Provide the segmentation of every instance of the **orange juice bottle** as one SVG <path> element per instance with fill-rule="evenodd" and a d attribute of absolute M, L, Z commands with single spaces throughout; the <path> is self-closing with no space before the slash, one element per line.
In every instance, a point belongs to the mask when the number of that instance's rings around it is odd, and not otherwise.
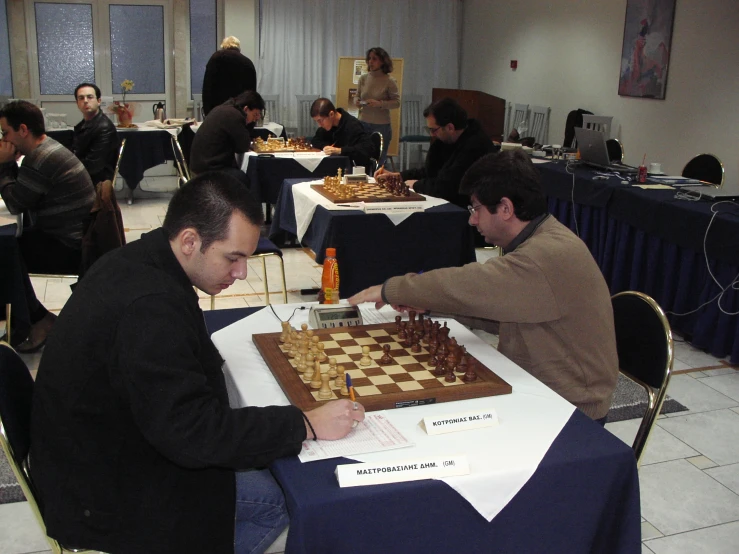
<path fill-rule="evenodd" d="M 323 269 L 321 287 L 321 291 L 323 294 L 323 303 L 328 304 L 339 304 L 339 271 L 335 248 L 327 248 L 323 265 Z"/>

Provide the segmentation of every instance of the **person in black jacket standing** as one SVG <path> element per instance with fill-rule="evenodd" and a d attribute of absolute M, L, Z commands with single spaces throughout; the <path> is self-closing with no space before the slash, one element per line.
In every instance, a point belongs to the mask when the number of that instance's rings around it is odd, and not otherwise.
<path fill-rule="evenodd" d="M 318 98 L 311 106 L 310 114 L 319 127 L 311 142 L 314 147 L 322 149 L 325 154 L 332 155 L 347 155 L 354 164 L 368 168 L 372 165 L 370 158 L 379 158 L 380 153 L 376 151 L 376 146 L 372 143 L 370 134 L 365 128 L 360 121 L 341 108 L 335 108 L 332 102 L 326 98 Z"/>
<path fill-rule="evenodd" d="M 240 52 L 240 40 L 232 35 L 224 39 L 219 50 L 212 55 L 206 66 L 202 88 L 203 111 L 205 115 L 229 99 L 247 91 L 256 91 L 257 87 L 256 69 L 252 61 Z"/>
<path fill-rule="evenodd" d="M 237 471 L 264 467 L 278 457 L 298 454 L 305 438 L 339 439 L 365 418 L 362 406 L 347 400 L 337 400 L 305 413 L 293 406 L 230 408 L 222 366 L 224 362 L 209 336 L 193 285 L 208 294 L 216 294 L 247 275 L 247 259 L 258 245 L 262 208 L 239 181 L 222 172 L 209 172 L 191 180 L 173 195 L 162 227 L 102 257 L 84 277 L 61 312 L 40 363 L 34 390 L 31 427 L 31 474 L 41 502 L 47 533 L 64 544 L 119 554 L 206 552 L 220 554 L 263 552 L 288 523 L 282 492 L 268 470 Z"/>
<path fill-rule="evenodd" d="M 108 179 L 112 181 L 118 156 L 119 143 L 115 124 L 100 110 L 101 98 L 101 91 L 95 84 L 87 83 L 82 83 L 76 87 L 74 95 L 78 108 L 83 116 L 83 120 L 74 127 L 73 144 L 72 150 L 86 168 L 94 185 Z"/>
<path fill-rule="evenodd" d="M 382 168 L 375 173 L 375 177 L 381 180 L 393 175 L 399 175 L 416 192 L 444 199 L 463 208 L 467 207 L 469 197 L 458 192 L 463 175 L 472 164 L 485 155 L 497 150 L 491 139 L 487 137 L 479 122 L 474 119 L 468 119 L 466 111 L 453 99 L 445 98 L 430 105 L 423 112 L 429 133 L 437 139 L 432 143 L 427 154 L 424 167 L 419 169 L 411 169 L 396 173 L 385 172 Z"/>

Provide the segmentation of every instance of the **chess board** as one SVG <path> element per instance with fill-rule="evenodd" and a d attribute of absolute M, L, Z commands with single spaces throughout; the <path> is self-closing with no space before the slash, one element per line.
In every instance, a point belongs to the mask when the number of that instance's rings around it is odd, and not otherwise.
<path fill-rule="evenodd" d="M 427 199 L 421 195 L 411 191 L 410 196 L 403 196 L 395 195 L 375 183 L 369 183 L 365 182 L 352 185 L 353 190 L 353 194 L 349 195 L 341 195 L 330 191 L 323 185 L 311 185 L 311 188 L 326 198 L 335 203 L 356 202 L 423 202 Z"/>
<path fill-rule="evenodd" d="M 477 360 L 476 368 L 477 380 L 468 383 L 461 380 L 458 373 L 455 382 L 447 382 L 444 376 L 438 377 L 430 373 L 431 368 L 427 363 L 431 356 L 424 344 L 420 353 L 415 353 L 400 344 L 395 325 L 391 323 L 334 329 L 313 330 L 323 343 L 325 355 L 336 358 L 337 365 L 343 365 L 352 380 L 356 398 L 369 411 L 415 406 L 511 393 L 511 386 Z M 253 340 L 268 366 L 291 403 L 303 410 L 313 409 L 327 401 L 318 399 L 318 391 L 305 382 L 296 368 L 297 362 L 287 356 L 286 349 L 279 341 L 281 333 L 253 334 Z M 377 362 L 383 355 L 382 348 L 386 343 L 391 345 L 390 355 L 395 359 L 392 365 L 381 365 Z M 360 366 L 362 346 L 369 346 L 372 363 L 368 366 Z M 331 379 L 332 399 L 344 398 Z M 322 373 L 327 372 L 328 362 L 321 364 Z"/>

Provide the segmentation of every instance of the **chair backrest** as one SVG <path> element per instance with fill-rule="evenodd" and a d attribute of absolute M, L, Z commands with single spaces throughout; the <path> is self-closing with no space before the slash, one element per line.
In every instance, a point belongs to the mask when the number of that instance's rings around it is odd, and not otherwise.
<path fill-rule="evenodd" d="M 620 372 L 645 388 L 648 395 L 648 407 L 636 436 L 633 447 L 638 462 L 644 450 L 652 427 L 657 418 L 665 396 L 673 364 L 673 341 L 670 327 L 662 308 L 650 297 L 640 292 L 626 291 L 613 296 L 612 301 Z"/>
<path fill-rule="evenodd" d="M 551 108 L 549 107 L 531 105 L 530 108 L 529 124 L 528 135 L 534 137 L 536 143 L 541 145 L 548 144 L 548 131 L 550 114 Z"/>
<path fill-rule="evenodd" d="M 511 111 L 509 130 L 509 135 L 514 129 L 518 130 L 519 136 L 528 136 L 529 123 L 528 114 L 529 106 L 527 105 L 514 103 L 512 106 Z"/>
<path fill-rule="evenodd" d="M 118 158 L 116 164 L 112 181 L 112 185 L 114 189 L 115 186 L 121 161 L 124 151 L 126 143 L 125 137 L 121 142 L 119 150 Z"/>
<path fill-rule="evenodd" d="M 316 95 L 296 95 L 297 102 L 298 126 L 298 136 L 309 138 L 314 137 L 317 127 L 317 125 L 310 115 L 310 109 L 313 103 L 320 96 Z"/>
<path fill-rule="evenodd" d="M 372 142 L 375 147 L 374 155 L 370 159 L 373 165 L 370 167 L 365 168 L 366 174 L 372 176 L 379 166 L 379 161 L 383 150 L 384 144 L 384 140 L 383 135 L 379 132 L 373 132 L 370 137 Z"/>
<path fill-rule="evenodd" d="M 582 127 L 598 131 L 602 133 L 606 139 L 610 139 L 611 128 L 613 116 L 601 116 L 585 114 L 583 116 L 583 123 Z"/>
<path fill-rule="evenodd" d="M 202 94 L 193 94 L 193 118 L 200 123 L 203 119 L 203 107 Z"/>
<path fill-rule="evenodd" d="M 625 154 L 624 149 L 622 143 L 618 139 L 614 138 L 606 139 L 606 146 L 610 161 L 619 163 L 623 162 Z"/>
<path fill-rule="evenodd" d="M 699 154 L 690 160 L 683 169 L 682 176 L 689 178 L 708 182 L 719 188 L 723 186 L 725 174 L 723 165 L 719 158 L 712 154 Z"/>
<path fill-rule="evenodd" d="M 423 97 L 419 95 L 404 94 L 402 97 L 401 112 L 401 122 L 400 137 L 428 135 L 426 128 L 425 121 L 422 114 L 424 109 L 423 105 Z"/>
<path fill-rule="evenodd" d="M 280 94 L 275 95 L 261 95 L 265 103 L 265 121 L 281 123 L 283 122 L 282 115 L 280 109 Z"/>

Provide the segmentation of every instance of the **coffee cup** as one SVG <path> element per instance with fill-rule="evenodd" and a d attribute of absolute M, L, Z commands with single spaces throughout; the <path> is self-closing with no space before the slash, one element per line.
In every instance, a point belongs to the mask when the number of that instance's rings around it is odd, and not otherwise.
<path fill-rule="evenodd" d="M 649 173 L 657 174 L 662 172 L 661 165 L 661 163 L 658 163 L 654 162 L 649 164 Z"/>

